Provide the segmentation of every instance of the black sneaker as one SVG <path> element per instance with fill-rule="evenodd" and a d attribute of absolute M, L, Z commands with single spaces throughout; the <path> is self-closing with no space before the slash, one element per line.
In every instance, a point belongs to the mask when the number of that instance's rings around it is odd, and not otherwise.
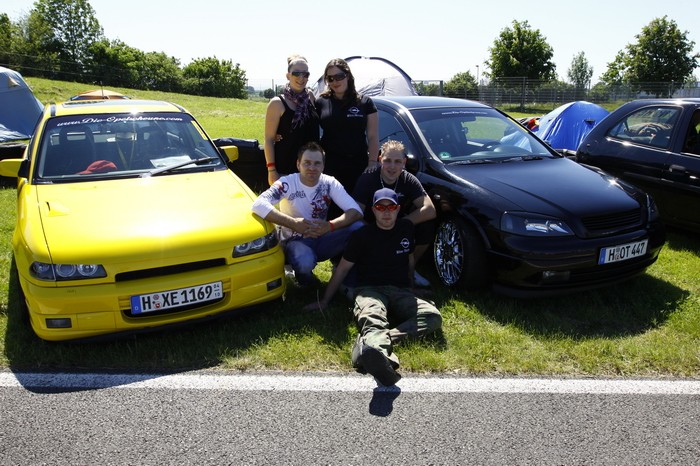
<path fill-rule="evenodd" d="M 401 375 L 396 372 L 389 360 L 381 351 L 373 347 L 363 344 L 361 350 L 360 359 L 362 364 L 362 368 L 372 375 L 384 386 L 392 386 L 401 379 Z"/>

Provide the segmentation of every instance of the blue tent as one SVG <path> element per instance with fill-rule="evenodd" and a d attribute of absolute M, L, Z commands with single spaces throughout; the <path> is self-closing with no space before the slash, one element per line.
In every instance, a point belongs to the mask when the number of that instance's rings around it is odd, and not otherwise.
<path fill-rule="evenodd" d="M 588 132 L 609 113 L 606 109 L 592 103 L 584 101 L 575 101 L 561 106 L 540 118 L 536 135 L 556 150 L 565 150 L 576 151 L 580 143 Z"/>
<path fill-rule="evenodd" d="M 33 133 L 36 124 L 43 109 L 43 105 L 33 94 L 20 74 L 7 68 L 0 67 L 0 142 L 29 139 Z"/>

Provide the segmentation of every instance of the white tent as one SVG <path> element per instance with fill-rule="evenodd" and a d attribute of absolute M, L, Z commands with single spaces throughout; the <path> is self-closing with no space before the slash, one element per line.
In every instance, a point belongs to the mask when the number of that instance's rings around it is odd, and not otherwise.
<path fill-rule="evenodd" d="M 349 66 L 355 79 L 355 87 L 359 93 L 369 96 L 403 96 L 418 95 L 409 76 L 399 67 L 390 61 L 379 57 L 371 57 L 353 56 L 345 59 Z M 326 89 L 323 75 L 312 87 L 316 97 Z"/>

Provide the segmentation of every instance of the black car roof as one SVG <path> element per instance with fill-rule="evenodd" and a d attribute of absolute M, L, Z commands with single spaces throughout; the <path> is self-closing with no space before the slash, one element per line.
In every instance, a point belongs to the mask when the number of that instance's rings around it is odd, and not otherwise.
<path fill-rule="evenodd" d="M 376 102 L 393 103 L 408 109 L 427 108 L 452 108 L 456 107 L 475 108 L 493 108 L 489 106 L 475 101 L 452 98 L 445 97 L 423 96 L 377 96 L 371 98 Z"/>
<path fill-rule="evenodd" d="M 654 98 L 652 99 L 639 99 L 628 102 L 627 101 L 627 105 L 641 106 L 652 105 L 664 104 L 679 105 L 700 105 L 700 98 Z"/>

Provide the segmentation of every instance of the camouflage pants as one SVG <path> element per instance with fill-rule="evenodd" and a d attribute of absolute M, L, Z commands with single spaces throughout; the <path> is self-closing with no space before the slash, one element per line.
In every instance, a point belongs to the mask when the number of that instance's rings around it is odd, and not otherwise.
<path fill-rule="evenodd" d="M 437 330 L 441 327 L 442 319 L 440 312 L 432 303 L 419 298 L 409 289 L 391 286 L 356 287 L 355 296 L 354 315 L 360 331 L 358 341 L 378 349 L 388 357 L 398 368 L 398 359 L 393 353 L 393 345 L 407 337 L 421 337 Z M 353 351 L 353 365 L 357 367 L 355 359 L 355 351 Z"/>

